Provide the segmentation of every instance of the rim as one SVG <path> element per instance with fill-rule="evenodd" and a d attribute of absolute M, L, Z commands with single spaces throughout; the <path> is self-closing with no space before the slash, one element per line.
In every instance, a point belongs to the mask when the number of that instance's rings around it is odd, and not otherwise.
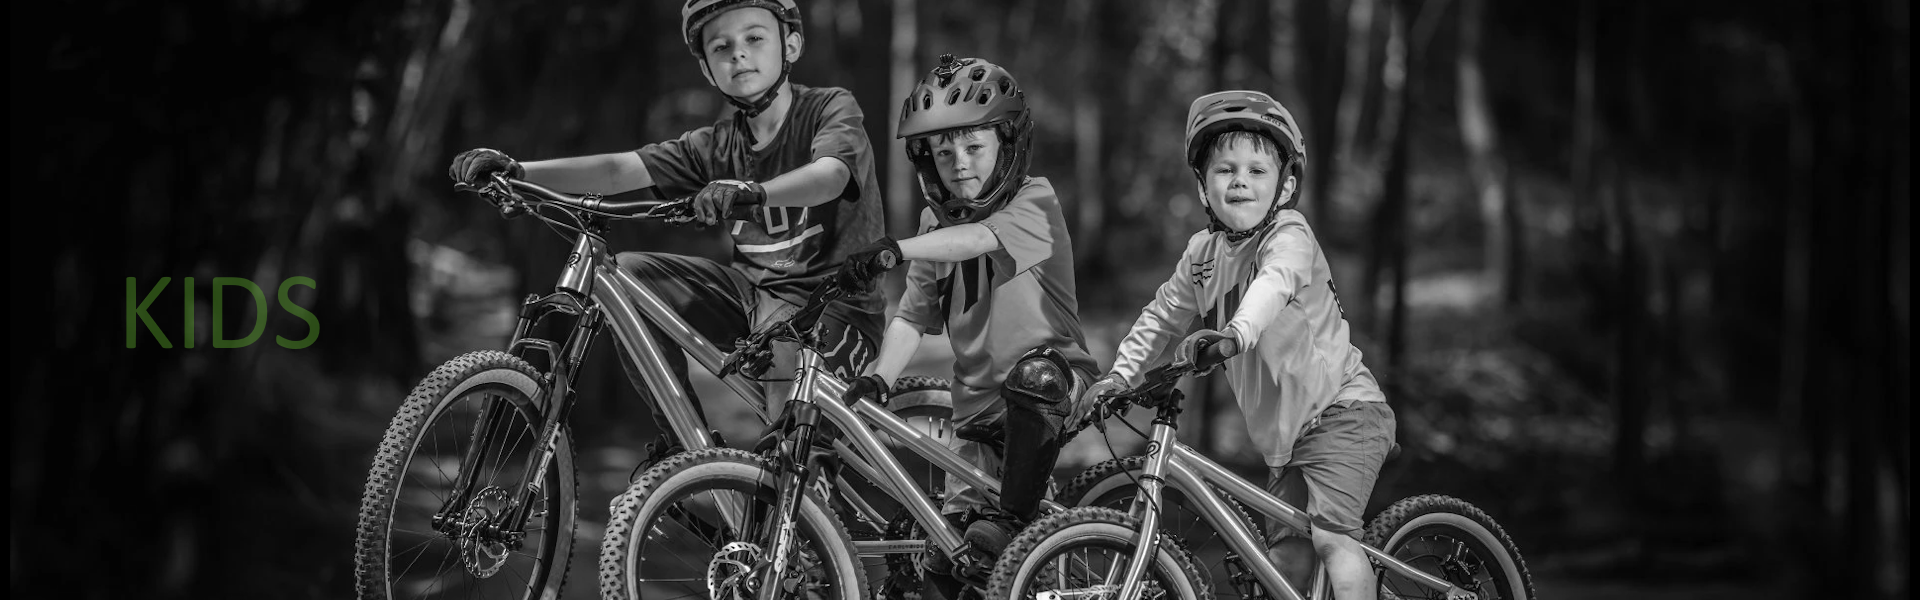
<path fill-rule="evenodd" d="M 748 507 L 746 524 L 740 529 L 757 533 L 770 518 L 774 502 L 773 491 L 756 481 L 725 477 L 697 477 L 697 487 L 682 487 L 648 513 L 643 527 L 634 527 L 628 547 L 626 583 L 631 596 L 650 599 L 709 598 L 710 585 L 720 589 L 712 598 L 751 597 L 762 574 L 763 561 L 772 555 L 759 534 L 746 535 L 725 526 L 720 506 Z M 837 598 L 830 563 L 819 558 L 826 554 L 816 536 L 801 534 L 799 551 L 789 561 L 789 577 L 796 579 L 801 598 Z M 803 515 L 797 515 L 797 527 L 808 528 Z"/>
<path fill-rule="evenodd" d="M 528 455 L 537 449 L 537 433 L 525 402 L 512 402 L 518 391 L 488 385 L 444 402 L 423 424 L 395 486 L 386 537 L 388 587 L 393 598 L 525 598 L 535 586 L 544 584 L 555 544 L 556 516 L 551 507 L 558 482 L 558 465 L 551 467 L 542 492 L 530 509 L 524 541 L 516 550 L 468 531 L 435 531 L 431 519 L 445 502 L 462 471 L 461 461 L 471 443 L 475 426 L 488 404 L 508 401 L 512 409 L 481 438 L 496 451 L 476 472 L 475 493 L 483 499 L 460 519 L 470 524 L 504 508 L 522 479 Z"/>
<path fill-rule="evenodd" d="M 1501 600 L 1513 598 L 1512 583 L 1506 580 L 1499 556 L 1480 538 L 1452 524 L 1438 523 L 1418 527 L 1403 536 L 1390 553 L 1395 558 L 1419 570 L 1442 578 L 1468 591 L 1475 592 L 1483 600 Z M 1445 598 L 1445 593 L 1425 586 L 1384 568 L 1377 568 L 1380 590 L 1406 598 Z"/>

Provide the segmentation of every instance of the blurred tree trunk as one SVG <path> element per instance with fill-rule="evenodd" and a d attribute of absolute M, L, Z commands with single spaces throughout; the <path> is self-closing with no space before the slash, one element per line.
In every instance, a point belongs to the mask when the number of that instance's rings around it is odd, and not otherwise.
<path fill-rule="evenodd" d="M 1404 346 L 1406 268 L 1409 230 L 1407 226 L 1409 161 L 1409 139 L 1412 129 L 1414 95 L 1412 91 L 1413 56 L 1408 52 L 1407 35 L 1411 0 L 1395 0 L 1389 4 L 1390 19 L 1383 91 L 1393 99 L 1388 106 L 1395 107 L 1394 114 L 1388 116 L 1392 124 L 1382 196 L 1372 219 L 1372 236 L 1362 294 L 1370 316 L 1369 327 L 1376 336 L 1386 340 L 1386 362 L 1389 368 L 1400 364 Z M 1385 320 L 1379 318 L 1378 297 L 1382 272 L 1391 270 L 1394 286 Z M 1388 379 L 1395 379 L 1390 369 Z"/>
<path fill-rule="evenodd" d="M 1339 231 L 1334 203 L 1328 192 L 1336 172 L 1332 159 L 1341 150 L 1336 142 L 1338 107 L 1341 99 L 1346 51 L 1345 2 L 1338 0 L 1298 0 L 1295 22 L 1300 59 L 1292 64 L 1300 72 L 1306 104 L 1304 112 L 1289 106 L 1297 121 L 1304 121 L 1309 154 L 1306 188 L 1307 193 L 1300 207 L 1315 211 L 1316 229 L 1332 232 Z"/>
<path fill-rule="evenodd" d="M 1481 66 L 1481 30 L 1484 20 L 1482 0 L 1463 0 L 1459 20 L 1456 72 L 1461 136 L 1466 148 L 1482 219 L 1484 280 L 1492 284 L 1496 295 L 1510 306 L 1518 300 L 1518 290 L 1513 284 L 1511 257 L 1515 254 L 1512 248 L 1518 233 L 1509 219 L 1506 162 L 1500 151 L 1497 126 L 1491 109 Z"/>
<path fill-rule="evenodd" d="M 905 153 L 904 140 L 890 139 L 884 145 L 887 149 L 887 162 L 889 210 L 889 232 L 897 237 L 914 235 L 921 203 L 911 164 Z M 910 90 L 920 74 L 915 63 L 918 50 L 917 0 L 896 0 L 893 4 L 891 47 L 891 86 L 904 99 L 905 90 Z M 889 105 L 891 123 L 899 123 L 902 103 L 896 102 Z"/>
<path fill-rule="evenodd" d="M 1335 161 L 1333 168 L 1338 172 L 1360 154 L 1357 140 L 1371 79 L 1369 75 L 1372 64 L 1371 52 L 1374 46 L 1375 0 L 1350 0 L 1345 24 L 1347 31 L 1344 84 L 1340 94 L 1337 112 L 1337 139 L 1332 147 L 1339 149 L 1339 155 L 1327 154 L 1325 160 Z"/>
<path fill-rule="evenodd" d="M 1309 104 L 1306 98 L 1306 82 L 1302 79 L 1306 71 L 1298 65 L 1297 57 L 1301 56 L 1305 42 L 1302 30 L 1309 25 L 1301 17 L 1301 0 L 1275 0 L 1269 4 L 1268 18 L 1270 27 L 1259 27 L 1255 31 L 1271 31 L 1267 56 L 1268 67 L 1273 79 L 1273 92 L 1276 98 L 1292 112 L 1298 120 L 1308 117 Z M 1317 148 L 1310 148 L 1310 152 L 1317 153 Z M 1313 201 L 1320 202 L 1319 198 L 1315 196 Z M 1304 0 L 1311 3 L 1317 0 Z"/>
<path fill-rule="evenodd" d="M 1644 452 L 1649 395 L 1645 381 L 1641 324 L 1645 295 L 1643 282 L 1644 272 L 1628 165 L 1614 161 L 1609 167 L 1613 177 L 1606 227 L 1615 256 L 1614 273 L 1614 293 L 1608 297 L 1615 330 L 1613 369 L 1613 385 L 1616 405 L 1615 466 L 1623 483 L 1630 492 L 1637 495 L 1640 489 L 1640 475 L 1646 459 Z"/>
<path fill-rule="evenodd" d="M 1112 201 L 1102 188 L 1101 165 L 1106 162 L 1102 154 L 1102 116 L 1103 95 L 1109 92 L 1099 83 L 1106 81 L 1096 73 L 1103 65 L 1095 58 L 1102 51 L 1100 31 L 1102 19 L 1096 18 L 1092 0 L 1070 0 L 1067 7 L 1067 23 L 1079 30 L 1079 35 L 1072 36 L 1071 59 L 1075 72 L 1087 78 L 1086 84 L 1072 88 L 1072 125 L 1074 149 L 1074 180 L 1079 188 L 1076 194 L 1077 201 L 1070 204 L 1078 209 L 1075 244 L 1083 248 L 1105 248 L 1106 237 L 1104 230 L 1107 212 Z M 1075 255 L 1077 260 L 1088 267 L 1088 273 L 1100 277 L 1110 272 L 1107 252 L 1095 252 L 1090 256 Z"/>

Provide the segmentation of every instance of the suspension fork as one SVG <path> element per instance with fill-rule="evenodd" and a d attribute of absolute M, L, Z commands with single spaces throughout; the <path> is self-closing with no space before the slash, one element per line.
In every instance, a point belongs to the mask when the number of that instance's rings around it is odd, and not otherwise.
<path fill-rule="evenodd" d="M 811 456 L 813 441 L 821 411 L 813 403 L 818 388 L 817 379 L 824 368 L 824 359 L 806 343 L 800 345 L 798 366 L 794 375 L 793 397 L 789 399 L 785 409 L 792 419 L 791 428 L 784 437 L 776 466 L 779 479 L 775 518 L 768 522 L 761 539 L 770 539 L 771 556 L 759 590 L 761 600 L 776 600 L 782 593 L 786 567 L 792 556 L 798 509 L 815 477 Z"/>
<path fill-rule="evenodd" d="M 541 492 L 547 472 L 552 467 L 560 436 L 575 404 L 576 394 L 572 386 L 581 364 L 588 352 L 601 324 L 602 314 L 595 305 L 587 305 L 564 346 L 564 360 L 556 360 L 552 373 L 553 392 L 549 394 L 555 401 L 547 403 L 544 412 L 544 422 L 539 438 L 538 452 L 529 452 L 527 467 L 521 472 L 528 474 L 528 479 L 522 483 L 520 496 L 500 526 L 511 532 L 516 545 L 524 531 L 534 498 Z"/>

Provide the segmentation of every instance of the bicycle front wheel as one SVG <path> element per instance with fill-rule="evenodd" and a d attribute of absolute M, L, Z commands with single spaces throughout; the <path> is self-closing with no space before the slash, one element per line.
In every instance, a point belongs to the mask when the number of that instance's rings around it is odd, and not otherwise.
<path fill-rule="evenodd" d="M 355 560 L 356 586 L 360 599 L 417 598 L 555 598 L 563 585 L 574 535 L 576 479 L 572 446 L 564 428 L 559 436 L 553 461 L 531 502 L 523 538 L 488 530 L 520 497 L 529 455 L 539 452 L 540 407 L 535 404 L 541 376 L 531 365 L 502 351 L 469 352 L 442 365 L 415 387 L 391 423 L 370 470 L 359 514 Z M 471 472 L 473 479 L 466 508 L 434 522 L 463 477 Z M 476 443 L 483 448 L 481 464 L 461 464 Z M 495 418 L 481 422 L 491 411 Z"/>
<path fill-rule="evenodd" d="M 1232 599 L 1268 597 L 1253 578 L 1243 559 L 1229 549 L 1223 536 L 1205 520 L 1201 511 L 1197 509 L 1179 488 L 1169 485 L 1162 488 L 1160 511 L 1161 531 L 1181 539 L 1215 586 L 1215 597 Z M 1071 507 L 1084 506 L 1111 508 L 1124 513 L 1129 511 L 1139 491 L 1138 482 L 1144 470 L 1146 457 L 1133 456 L 1107 460 L 1087 468 L 1063 487 L 1058 499 L 1063 505 Z M 1258 540 L 1264 540 L 1265 525 L 1232 498 L 1222 496 L 1222 500 L 1236 511 L 1236 515 Z"/>
<path fill-rule="evenodd" d="M 1536 598 L 1529 573 L 1514 543 L 1493 519 L 1477 508 L 1459 499 L 1438 495 L 1424 495 L 1403 499 L 1393 504 L 1376 517 L 1366 530 L 1365 542 L 1412 566 L 1477 594 L 1481 600 L 1532 600 Z M 1445 594 L 1385 569 L 1378 569 L 1380 597 L 1445 599 Z"/>
<path fill-rule="evenodd" d="M 1118 592 L 1139 531 L 1139 523 L 1126 514 L 1107 508 L 1076 507 L 1042 518 L 1023 530 L 997 561 L 988 585 L 987 597 L 1015 599 L 1109 597 Z M 1176 538 L 1161 534 L 1154 562 L 1145 572 L 1147 582 L 1142 598 L 1192 600 L 1213 598 L 1207 576 L 1195 566 L 1192 557 Z"/>
<path fill-rule="evenodd" d="M 775 550 L 759 533 L 775 511 L 778 477 L 766 459 L 740 450 L 717 448 L 677 454 L 650 469 L 614 502 L 600 557 L 601 596 L 607 600 L 635 600 L 643 598 L 755 598 Z M 847 532 L 818 489 L 810 489 L 797 509 L 794 543 L 782 581 L 792 597 L 814 600 L 858 600 L 865 594 L 864 570 Z"/>

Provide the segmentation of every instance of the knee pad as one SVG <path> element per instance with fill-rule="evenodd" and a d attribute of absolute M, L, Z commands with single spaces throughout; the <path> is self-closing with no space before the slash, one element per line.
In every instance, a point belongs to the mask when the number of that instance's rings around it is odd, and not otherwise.
<path fill-rule="evenodd" d="M 1030 350 L 1019 359 L 1007 375 L 1003 387 L 1009 411 L 1020 411 L 1041 417 L 1048 426 L 1048 437 L 1057 436 L 1061 424 L 1072 409 L 1071 397 L 1074 383 L 1072 372 L 1064 356 L 1052 347 L 1041 347 Z"/>
<path fill-rule="evenodd" d="M 1007 413 L 1002 427 L 1005 462 L 1002 482 L 1001 509 L 1029 522 L 1036 514 L 1059 449 L 1059 440 L 1063 422 L 1070 412 L 1073 376 L 1065 357 L 1052 348 L 1042 347 L 1028 351 L 1016 363 L 1003 383 L 1003 396 L 1007 403 Z"/>

